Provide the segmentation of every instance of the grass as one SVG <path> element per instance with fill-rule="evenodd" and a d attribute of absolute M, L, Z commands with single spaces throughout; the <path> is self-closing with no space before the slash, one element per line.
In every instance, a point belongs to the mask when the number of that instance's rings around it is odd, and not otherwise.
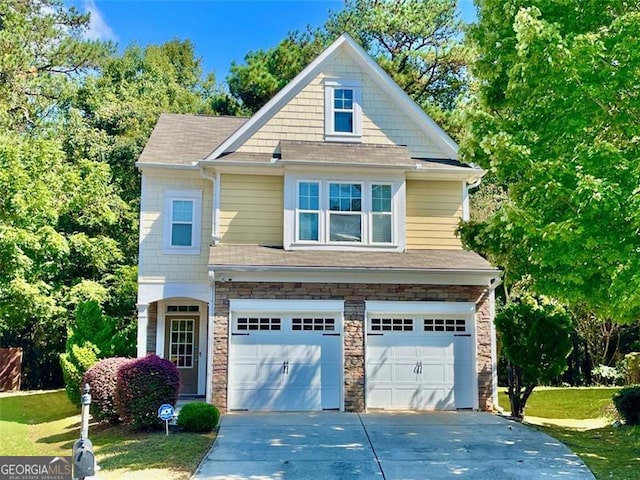
<path fill-rule="evenodd" d="M 124 426 L 107 426 L 91 424 L 89 431 L 89 437 L 93 443 L 101 479 L 108 480 L 124 479 L 137 480 L 160 478 L 174 480 L 188 479 L 210 447 L 215 435 L 178 432 L 171 432 L 168 437 L 162 432 L 136 432 Z M 17 393 L 0 397 L 0 436 L 3 440 L 0 447 L 0 455 L 70 455 L 73 442 L 79 437 L 80 419 L 79 411 L 68 400 L 64 391 L 56 391 L 36 394 Z"/>
<path fill-rule="evenodd" d="M 627 426 L 615 427 L 611 425 L 613 409 L 611 399 L 617 388 L 544 388 L 535 390 L 527 404 L 525 412 L 525 422 L 561 441 L 581 458 L 597 479 L 636 480 L 640 479 L 640 426 Z M 505 410 L 509 410 L 508 398 L 504 392 L 499 393 L 499 403 Z"/>

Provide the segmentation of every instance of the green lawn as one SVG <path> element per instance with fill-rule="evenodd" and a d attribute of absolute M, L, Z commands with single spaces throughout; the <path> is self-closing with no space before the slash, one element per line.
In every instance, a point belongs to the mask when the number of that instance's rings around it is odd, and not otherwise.
<path fill-rule="evenodd" d="M 525 412 L 525 423 L 532 422 L 532 426 L 563 442 L 582 459 L 594 474 L 597 479 L 636 480 L 640 479 L 640 427 L 614 427 L 603 420 L 603 416 L 612 415 L 611 398 L 618 388 L 545 388 L 535 390 L 527 404 Z M 508 412 L 510 403 L 502 388 L 498 399 L 501 406 Z M 574 420 L 579 424 L 579 428 L 570 426 Z M 595 428 L 589 428 L 590 419 Z"/>
<path fill-rule="evenodd" d="M 122 478 L 137 479 L 163 478 L 174 480 L 189 478 L 213 441 L 214 434 L 172 433 L 167 437 L 163 432 L 139 433 L 122 426 L 117 427 L 99 426 L 91 424 L 88 436 L 93 442 L 98 464 L 101 468 L 100 479 L 113 480 Z M 80 416 L 78 410 L 68 400 L 64 391 L 31 394 L 20 393 L 0 396 L 0 436 L 3 440 L 0 444 L 0 455 L 70 455 L 73 442 L 79 437 Z"/>

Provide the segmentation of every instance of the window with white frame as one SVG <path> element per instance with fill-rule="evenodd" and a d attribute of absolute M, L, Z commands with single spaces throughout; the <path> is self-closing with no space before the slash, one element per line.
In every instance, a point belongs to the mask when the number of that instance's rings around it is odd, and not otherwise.
<path fill-rule="evenodd" d="M 192 254 L 200 254 L 200 224 L 202 192 L 198 190 L 187 190 L 183 191 L 167 191 L 164 198 L 163 247 L 163 253 Z"/>
<path fill-rule="evenodd" d="M 361 119 L 361 89 L 360 82 L 354 81 L 345 81 L 333 79 L 328 79 L 325 83 L 325 135 L 327 140 L 344 141 L 360 141 L 362 132 Z"/>
<path fill-rule="evenodd" d="M 393 184 L 373 181 L 361 181 L 301 180 L 297 182 L 296 227 L 295 241 L 299 243 L 338 244 L 348 245 L 353 244 L 390 246 L 395 242 L 394 233 Z"/>

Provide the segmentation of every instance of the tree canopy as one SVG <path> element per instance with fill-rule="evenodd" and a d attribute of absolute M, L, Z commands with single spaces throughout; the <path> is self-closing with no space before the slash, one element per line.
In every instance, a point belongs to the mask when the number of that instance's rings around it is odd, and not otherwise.
<path fill-rule="evenodd" d="M 636 86 L 640 75 L 640 49 L 636 48 L 640 32 L 640 3 L 619 0 L 595 1 L 569 0 L 560 4 L 551 0 L 480 0 L 479 23 L 471 28 L 468 37 L 477 59 L 472 67 L 479 84 L 476 108 L 470 116 L 470 133 L 463 145 L 464 159 L 486 166 L 506 189 L 509 197 L 490 218 L 462 228 L 468 244 L 498 260 L 514 279 L 528 273 L 536 290 L 573 304 L 580 304 L 602 317 L 624 321 L 637 318 L 640 313 L 640 216 L 639 212 L 640 158 L 640 91 Z"/>

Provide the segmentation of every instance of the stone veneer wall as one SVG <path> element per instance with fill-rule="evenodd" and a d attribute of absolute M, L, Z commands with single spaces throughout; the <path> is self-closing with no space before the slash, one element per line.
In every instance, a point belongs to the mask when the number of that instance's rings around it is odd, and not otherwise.
<path fill-rule="evenodd" d="M 489 295 L 486 287 L 476 286 L 408 285 L 344 283 L 330 284 L 322 283 L 216 282 L 214 349 L 213 362 L 212 399 L 214 404 L 224 411 L 227 406 L 227 372 L 229 333 L 229 299 L 271 299 L 344 300 L 344 365 L 345 409 L 349 411 L 363 411 L 365 407 L 364 377 L 365 373 L 364 342 L 364 313 L 366 300 L 389 301 L 428 301 L 473 302 L 477 303 L 476 325 L 478 386 L 480 410 L 490 410 L 492 406 L 491 321 L 489 315 Z"/>

